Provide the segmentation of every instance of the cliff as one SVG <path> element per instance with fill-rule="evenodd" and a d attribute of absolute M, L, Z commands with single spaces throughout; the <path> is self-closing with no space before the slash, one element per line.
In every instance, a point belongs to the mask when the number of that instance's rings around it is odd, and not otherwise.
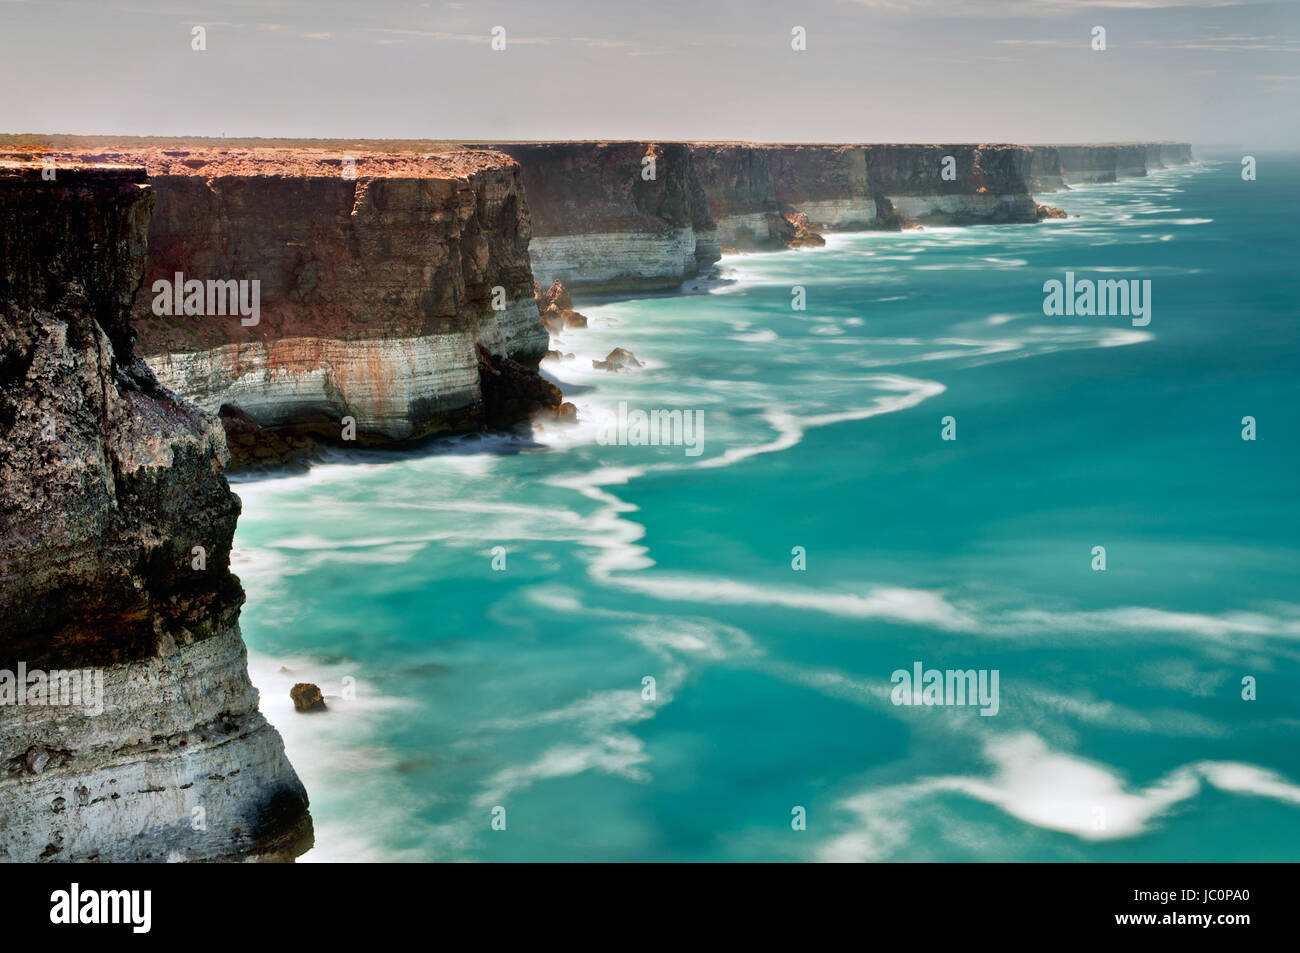
<path fill-rule="evenodd" d="M 1037 221 L 1040 213 L 1031 193 L 1065 188 L 1067 181 L 1096 181 L 1143 174 L 1157 162 L 1191 161 L 1187 145 L 1166 143 L 1032 148 L 1006 144 L 821 144 L 572 142 L 499 144 L 486 147 L 506 152 L 519 162 L 535 225 L 530 250 L 535 278 L 544 285 L 557 278 L 576 291 L 629 293 L 672 289 L 717 258 L 721 250 L 759 250 L 818 242 L 813 230 L 890 229 L 912 224 L 956 225 Z M 642 174 L 647 156 L 655 159 L 655 178 L 647 180 Z"/>
<path fill-rule="evenodd" d="M 221 473 L 227 450 L 218 421 L 163 390 L 132 348 L 131 308 L 145 263 L 147 231 L 155 197 L 141 167 L 83 165 L 59 168 L 54 181 L 44 181 L 40 166 L 0 165 L 0 309 L 0 699 L 0 859 L 11 861 L 291 860 L 313 843 L 306 793 L 283 753 L 281 738 L 259 713 L 237 624 L 244 592 L 228 565 L 239 504 Z"/>
<path fill-rule="evenodd" d="M 720 240 L 697 175 L 690 147 L 681 143 L 620 142 L 498 144 L 489 146 L 519 161 L 534 226 L 529 250 L 534 276 L 544 286 L 558 278 L 570 289 L 592 292 L 627 292 L 672 290 L 720 257 Z"/>
<path fill-rule="evenodd" d="M 377 151 L 355 142 L 337 148 L 111 144 L 81 147 L 62 139 L 58 151 L 30 149 L 27 158 L 132 162 L 146 166 L 157 198 L 143 285 L 132 303 L 138 347 L 163 384 L 222 419 L 236 465 L 280 460 L 320 443 L 386 444 L 481 427 L 510 428 L 539 415 L 563 418 L 562 394 L 536 370 L 549 345 L 533 295 L 534 278 L 545 287 L 557 278 L 579 293 L 670 291 L 717 260 L 723 248 L 744 250 L 820 244 L 818 231 L 1035 221 L 1041 213 L 1030 192 L 1145 173 L 1147 168 L 1191 159 L 1185 143 L 1060 146 L 878 144 L 872 145 L 610 142 L 512 143 L 487 148 L 428 143 L 429 151 Z M 233 295 L 228 307 L 213 307 L 213 285 Z"/>
<path fill-rule="evenodd" d="M 878 145 L 866 147 L 867 176 L 880 205 L 882 196 L 900 220 L 934 224 L 979 224 L 1035 221 L 1038 213 L 1029 189 L 1030 151 L 1024 147 L 1009 145 Z"/>
<path fill-rule="evenodd" d="M 1070 183 L 1081 184 L 1117 181 L 1123 178 L 1145 176 L 1150 170 L 1191 163 L 1194 159 L 1188 143 L 1154 142 L 1147 143 L 1089 144 L 1042 146 L 1031 146 L 1031 184 L 1035 192 L 1053 191 L 1068 188 Z"/>
<path fill-rule="evenodd" d="M 776 199 L 783 206 L 806 215 L 814 225 L 825 230 L 857 230 L 876 227 L 878 212 L 873 188 L 867 177 L 867 150 L 859 146 L 810 145 L 768 146 L 768 162 L 772 172 Z"/>
<path fill-rule="evenodd" d="M 139 349 L 162 383 L 207 411 L 221 412 L 240 463 L 280 457 L 302 438 L 328 443 L 380 444 L 527 420 L 531 413 L 558 409 L 560 393 L 535 370 L 549 343 L 536 308 L 528 256 L 530 221 L 517 165 L 502 154 L 460 151 L 437 154 L 353 152 L 349 157 L 310 149 L 144 149 L 71 154 L 70 158 L 143 163 L 157 198 L 143 283 L 132 305 Z M 176 283 L 221 282 L 257 298 L 258 314 L 250 317 L 204 298 L 200 308 L 183 308 L 181 293 L 166 287 L 161 309 L 155 282 Z M 512 391 L 533 398 L 507 408 L 489 403 L 500 388 L 483 388 L 483 373 L 518 376 Z"/>
<path fill-rule="evenodd" d="M 1146 174 L 1146 146 L 1134 145 L 1093 145 L 1057 146 L 1062 176 L 1068 182 L 1113 182 L 1122 177 L 1142 176 Z"/>
<path fill-rule="evenodd" d="M 813 228 L 828 230 L 896 228 L 905 223 L 964 224 L 1035 221 L 1038 215 L 1029 190 L 1030 151 L 1022 147 L 1002 145 L 773 145 L 729 143 L 692 145 L 692 157 L 723 247 L 738 250 L 773 248 L 797 243 L 792 222 L 801 214 Z"/>
<path fill-rule="evenodd" d="M 709 214 L 715 224 L 719 244 L 723 250 L 750 250 L 788 245 L 795 232 L 782 213 L 783 209 L 777 198 L 775 178 L 771 169 L 769 151 L 760 147 L 727 144 L 723 145 L 692 145 L 689 153 L 707 203 Z"/>

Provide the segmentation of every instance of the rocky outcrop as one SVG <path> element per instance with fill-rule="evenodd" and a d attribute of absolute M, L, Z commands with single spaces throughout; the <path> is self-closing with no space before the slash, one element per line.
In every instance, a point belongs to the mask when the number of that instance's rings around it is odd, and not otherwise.
<path fill-rule="evenodd" d="M 599 369 L 609 371 L 618 371 L 633 368 L 644 367 L 643 362 L 639 361 L 632 352 L 620 347 L 615 347 L 604 360 L 593 360 L 592 364 L 594 369 Z"/>
<path fill-rule="evenodd" d="M 297 683 L 290 688 L 290 696 L 296 711 L 304 713 L 310 713 L 323 712 L 328 710 L 321 691 L 319 687 L 313 683 Z"/>
<path fill-rule="evenodd" d="M 11 861 L 291 860 L 313 843 L 306 793 L 284 755 L 281 739 L 259 712 L 237 623 L 244 592 L 228 567 L 239 503 L 221 473 L 227 450 L 218 420 L 165 391 L 133 349 L 129 314 L 146 260 L 146 237 L 154 198 L 142 167 L 64 166 L 47 182 L 39 165 L 0 165 L 0 531 L 0 859 Z"/>
<path fill-rule="evenodd" d="M 568 328 L 584 328 L 588 326 L 588 320 L 586 316 L 574 310 L 571 296 L 562 283 L 557 279 L 544 291 L 540 285 L 535 285 L 535 296 L 543 325 L 550 334 L 560 334 Z M 548 356 L 554 352 L 548 351 Z"/>
<path fill-rule="evenodd" d="M 312 149 L 238 150 L 152 148 L 100 154 L 97 158 L 145 164 L 157 197 L 144 282 L 132 305 L 140 350 L 163 384 L 205 409 L 241 423 L 240 451 L 248 434 L 247 421 L 269 432 L 253 438 L 265 447 L 301 438 L 330 443 L 386 444 L 482 426 L 505 415 L 485 402 L 478 348 L 535 372 L 549 341 L 536 310 L 528 255 L 530 220 L 517 165 L 501 154 L 467 150 L 434 154 L 357 152 L 345 157 Z M 193 281 L 257 290 L 258 315 L 250 316 L 200 294 L 197 309 L 183 309 L 171 286 Z"/>
<path fill-rule="evenodd" d="M 788 247 L 820 247 L 826 244 L 825 238 L 814 229 L 806 213 L 788 211 L 783 214 L 785 220 L 793 231 L 793 235 L 785 241 Z"/>
<path fill-rule="evenodd" d="M 492 354 L 487 348 L 480 346 L 478 350 L 479 371 L 485 406 L 490 414 L 483 420 L 486 425 L 494 429 L 506 429 L 519 420 L 540 416 L 565 421 L 576 418 L 576 406 L 563 401 L 559 387 L 537 374 L 535 370 L 503 356 Z"/>
<path fill-rule="evenodd" d="M 689 146 L 679 143 L 629 142 L 570 142 L 490 145 L 519 161 L 533 223 L 529 252 L 535 278 L 545 285 L 558 278 L 571 289 L 600 293 L 638 292 L 672 290 L 720 257 L 720 240 L 697 176 Z"/>

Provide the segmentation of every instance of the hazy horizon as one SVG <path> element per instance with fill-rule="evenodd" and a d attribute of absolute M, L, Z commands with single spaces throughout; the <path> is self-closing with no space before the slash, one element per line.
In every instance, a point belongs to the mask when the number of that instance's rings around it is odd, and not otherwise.
<path fill-rule="evenodd" d="M 1 0 L 0 78 L 10 93 L 0 105 L 0 131 L 13 134 L 477 141 L 630 139 L 780 142 L 1107 142 L 1167 140 L 1265 150 L 1300 146 L 1300 4 L 1189 0 L 964 0 L 819 0 L 801 5 L 726 2 L 615 6 L 571 0 L 547 4 L 375 3 L 221 0 L 153 11 L 147 3 L 96 3 L 79 0 Z M 191 49 L 195 25 L 206 29 L 206 50 Z M 794 27 L 806 30 L 806 50 L 791 49 Z M 505 50 L 491 48 L 493 27 L 505 28 Z M 1106 50 L 1092 49 L 1096 26 L 1105 27 Z"/>

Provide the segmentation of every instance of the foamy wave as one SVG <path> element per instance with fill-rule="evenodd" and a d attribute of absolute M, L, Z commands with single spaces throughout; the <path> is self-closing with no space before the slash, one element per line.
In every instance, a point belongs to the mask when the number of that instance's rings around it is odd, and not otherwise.
<path fill-rule="evenodd" d="M 868 590 L 866 594 L 840 593 L 824 590 L 758 586 L 723 578 L 650 576 L 642 574 L 617 577 L 609 581 L 614 585 L 666 600 L 753 606 L 771 606 L 806 611 L 816 611 L 855 619 L 885 619 L 952 630 L 967 631 L 976 627 L 976 620 L 952 606 L 941 594 L 899 587 L 880 587 Z"/>
<path fill-rule="evenodd" d="M 857 816 L 857 826 L 833 838 L 819 848 L 819 858 L 829 861 L 877 860 L 889 856 L 907 841 L 910 817 L 915 818 L 922 801 L 944 793 L 959 793 L 995 806 L 1017 819 L 1039 828 L 1065 833 L 1086 841 L 1116 840 L 1140 835 L 1174 807 L 1198 795 L 1202 782 L 1229 793 L 1264 797 L 1290 804 L 1300 804 L 1300 787 L 1270 770 L 1249 764 L 1205 761 L 1177 768 L 1144 788 L 1129 789 L 1118 775 L 1104 765 L 1051 750 L 1037 735 L 1028 732 L 989 740 L 984 753 L 995 769 L 988 777 L 955 776 L 932 778 L 911 784 L 875 789 L 841 801 L 839 807 Z"/>
<path fill-rule="evenodd" d="M 555 745 L 533 762 L 501 769 L 488 781 L 483 792 L 476 796 L 475 803 L 482 807 L 491 807 L 502 803 L 512 793 L 542 781 L 574 776 L 589 771 L 597 771 L 632 781 L 647 782 L 650 776 L 640 767 L 650 759 L 641 740 L 628 733 L 606 737 L 586 745 Z"/>
<path fill-rule="evenodd" d="M 739 342 L 746 343 L 754 343 L 765 344 L 777 341 L 779 337 L 776 332 L 769 329 L 762 329 L 752 332 L 733 335 L 729 339 Z"/>
<path fill-rule="evenodd" d="M 347 820 L 316 820 L 316 846 L 299 860 L 316 862 L 418 859 L 384 846 L 384 840 L 392 831 L 419 828 L 416 798 L 395 796 L 390 786 L 376 786 L 374 778 L 391 774 L 398 757 L 381 742 L 380 723 L 391 714 L 416 707 L 413 701 L 384 695 L 370 681 L 360 677 L 365 667 L 359 663 L 325 663 L 310 657 L 273 658 L 250 651 L 248 665 L 250 678 L 260 695 L 260 711 L 284 739 L 285 751 L 312 799 L 365 806 L 352 811 Z M 301 714 L 295 710 L 288 691 L 297 682 L 312 682 L 321 688 L 328 709 L 322 713 Z"/>

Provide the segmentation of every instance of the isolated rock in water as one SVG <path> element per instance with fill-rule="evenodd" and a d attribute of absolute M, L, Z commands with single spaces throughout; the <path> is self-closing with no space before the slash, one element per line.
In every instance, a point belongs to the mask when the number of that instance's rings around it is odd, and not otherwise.
<path fill-rule="evenodd" d="M 558 421 L 568 423 L 577 423 L 577 409 L 575 405 L 569 402 L 562 403 L 557 412 L 557 417 Z"/>
<path fill-rule="evenodd" d="M 297 683 L 289 691 L 297 711 L 306 713 L 323 711 L 327 710 L 320 688 L 316 685 L 311 683 Z"/>
<path fill-rule="evenodd" d="M 1068 217 L 1066 212 L 1058 207 L 1054 207 L 1039 203 L 1036 207 L 1038 220 L 1051 219 L 1064 219 Z"/>
<path fill-rule="evenodd" d="M 557 334 L 568 328 L 584 328 L 588 326 L 588 319 L 579 312 L 571 310 L 561 310 L 554 307 L 541 313 L 542 323 L 550 333 Z"/>
<path fill-rule="evenodd" d="M 559 279 L 554 279 L 548 289 L 543 290 L 539 283 L 534 283 L 536 299 L 540 313 L 553 308 L 561 311 L 574 309 L 571 296 L 563 284 Z"/>
<path fill-rule="evenodd" d="M 544 360 L 568 361 L 574 359 L 575 355 L 571 353 L 562 353 L 556 350 L 549 350 L 543 359 Z"/>
<path fill-rule="evenodd" d="M 561 282 L 556 278 L 548 289 L 543 290 L 539 284 L 534 284 L 535 296 L 543 325 L 552 334 L 559 333 L 568 327 L 588 327 L 588 319 L 574 309 L 572 298 Z"/>
<path fill-rule="evenodd" d="M 788 211 L 784 214 L 784 218 L 794 230 L 794 234 L 785 241 L 788 247 L 820 247 L 826 244 L 824 237 L 811 226 L 807 213 Z"/>
<path fill-rule="evenodd" d="M 593 368 L 611 371 L 616 371 L 636 367 L 645 366 L 631 352 L 618 346 L 602 361 L 593 360 Z"/>

